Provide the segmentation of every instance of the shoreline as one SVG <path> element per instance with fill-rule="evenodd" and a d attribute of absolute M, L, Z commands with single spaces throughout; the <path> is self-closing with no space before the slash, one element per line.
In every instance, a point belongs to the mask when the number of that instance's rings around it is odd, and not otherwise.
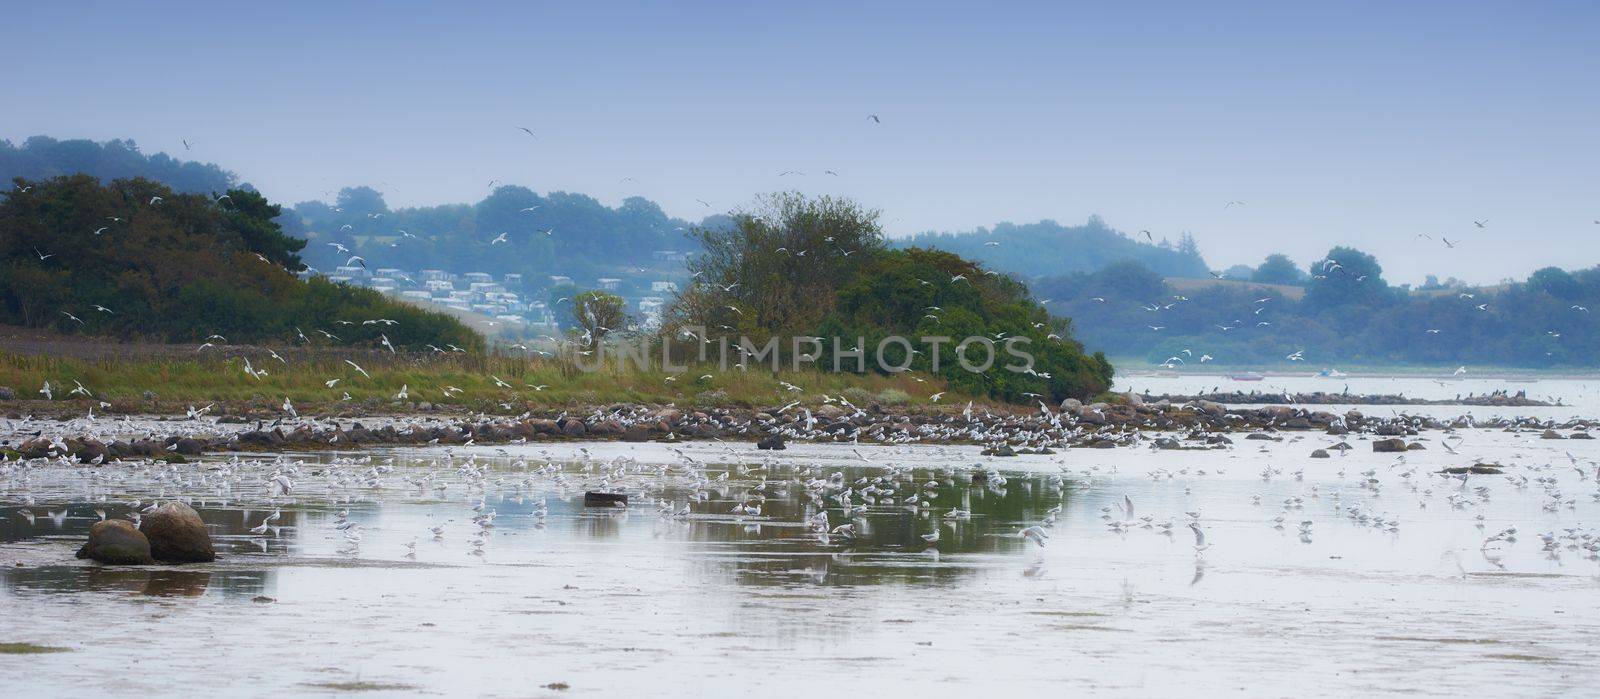
<path fill-rule="evenodd" d="M 1427 447 L 1406 439 L 1434 431 L 1474 428 L 1538 431 L 1543 439 L 1590 439 L 1600 420 L 1576 417 L 1560 421 L 1526 417 L 1473 418 L 1470 414 L 1449 418 L 1404 415 L 1376 418 L 1352 409 L 1342 414 L 1287 405 L 1229 406 L 1206 400 L 1190 403 L 1146 402 L 1135 396 L 1121 404 L 1065 401 L 1060 409 L 1024 411 L 976 409 L 969 413 L 932 413 L 875 406 L 847 409 L 830 403 L 813 410 L 792 407 L 691 409 L 645 404 L 617 404 L 580 411 L 530 411 L 510 417 L 458 413 L 256 418 L 162 415 L 131 417 L 5 418 L 0 436 L 0 452 L 7 460 L 69 457 L 78 463 L 107 464 L 130 459 L 181 462 L 210 453 L 293 451 L 395 446 L 522 444 L 582 440 L 642 442 L 724 441 L 755 442 L 760 449 L 784 449 L 786 442 L 967 445 L 987 446 L 984 455 L 1001 456 L 1084 448 L 1225 449 L 1242 433 L 1246 440 L 1283 440 L 1285 435 L 1321 435 L 1374 440 L 1374 451 L 1404 451 Z"/>

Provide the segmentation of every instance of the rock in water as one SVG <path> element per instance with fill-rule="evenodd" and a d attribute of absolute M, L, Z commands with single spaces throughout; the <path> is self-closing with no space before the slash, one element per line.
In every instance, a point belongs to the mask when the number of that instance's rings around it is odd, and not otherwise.
<path fill-rule="evenodd" d="M 143 518 L 140 529 L 149 540 L 151 553 L 155 559 L 167 562 L 211 562 L 216 558 L 209 534 L 204 523 L 194 509 L 182 503 L 169 502 Z"/>
<path fill-rule="evenodd" d="M 765 450 L 785 450 L 786 446 L 782 435 L 774 433 L 758 441 L 756 445 L 758 449 Z"/>
<path fill-rule="evenodd" d="M 595 506 L 626 507 L 628 503 L 628 495 L 620 493 L 610 493 L 595 491 L 586 491 L 584 501 L 585 506 Z"/>
<path fill-rule="evenodd" d="M 1372 448 L 1374 452 L 1382 453 L 1403 452 L 1408 449 L 1408 444 L 1402 439 L 1395 438 L 1389 439 L 1379 440 L 1372 442 Z"/>
<path fill-rule="evenodd" d="M 77 553 L 77 557 L 90 559 L 104 564 L 119 565 L 146 565 L 154 563 L 150 540 L 128 520 L 108 520 L 95 523 L 90 529 L 88 542 Z"/>

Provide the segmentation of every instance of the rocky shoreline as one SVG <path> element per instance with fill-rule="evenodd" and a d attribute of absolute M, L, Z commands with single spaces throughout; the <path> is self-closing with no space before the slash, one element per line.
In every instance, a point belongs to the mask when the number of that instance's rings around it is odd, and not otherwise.
<path fill-rule="evenodd" d="M 1229 434 L 1250 433 L 1248 438 L 1276 438 L 1275 434 L 1296 432 L 1398 439 L 1430 430 L 1481 428 L 1539 431 L 1545 438 L 1588 439 L 1600 421 L 1586 419 L 1544 420 L 1529 417 L 1478 419 L 1466 415 L 1448 419 L 1420 416 L 1375 417 L 1353 410 L 1341 414 L 1295 406 L 1240 407 L 1207 400 L 1177 402 L 1129 396 L 1127 402 L 1086 404 L 1069 399 L 1056 408 L 1001 412 L 933 413 L 875 405 L 859 408 L 830 404 L 811 409 L 791 407 L 690 409 L 622 403 L 576 412 L 566 411 L 512 417 L 409 415 L 349 419 L 302 417 L 274 420 L 150 418 L 140 420 L 7 420 L 0 434 L 0 454 L 9 459 L 67 457 L 88 465 L 135 459 L 179 462 L 208 453 L 348 449 L 371 446 L 484 445 L 570 440 L 656 441 L 713 440 L 758 442 L 761 448 L 782 449 L 787 441 L 984 445 L 988 454 L 1004 456 L 1058 449 L 1150 446 L 1159 449 L 1222 448 L 1233 442 Z"/>

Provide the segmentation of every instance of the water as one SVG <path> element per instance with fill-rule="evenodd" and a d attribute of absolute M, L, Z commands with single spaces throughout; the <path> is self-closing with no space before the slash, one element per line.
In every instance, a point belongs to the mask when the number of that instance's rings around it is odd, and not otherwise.
<path fill-rule="evenodd" d="M 841 692 L 964 694 L 999 683 L 1020 692 L 1064 689 L 1133 696 L 1186 692 L 1311 696 L 1388 693 L 1534 695 L 1588 692 L 1599 672 L 1600 565 L 1572 540 L 1543 552 L 1539 532 L 1588 534 L 1600 520 L 1595 481 L 1571 467 L 1567 453 L 1589 472 L 1600 455 L 1594 441 L 1542 441 L 1527 433 L 1464 430 L 1456 457 L 1437 447 L 1396 458 L 1357 449 L 1345 458 L 1310 460 L 1308 452 L 1333 440 L 1317 433 L 1283 442 L 1245 442 L 1226 452 L 1075 450 L 1052 456 L 987 459 L 971 448 L 798 445 L 778 454 L 718 443 L 678 445 L 604 443 L 288 455 L 284 463 L 303 461 L 292 497 L 269 500 L 262 484 L 272 469 L 215 458 L 171 470 L 36 468 L 0 476 L 0 640 L 69 648 L 50 655 L 0 656 L 0 686 L 48 696 L 69 691 L 199 693 L 223 685 L 247 694 L 373 692 L 521 696 L 553 693 L 658 695 Z M 210 565 L 108 569 L 71 558 L 99 507 L 123 517 L 131 500 L 189 497 L 212 528 L 222 559 Z M 799 479 L 810 470 L 851 480 L 897 472 L 914 490 L 937 478 L 928 509 L 877 503 L 855 518 L 859 539 L 822 541 L 802 524 L 816 509 Z M 1428 473 L 1472 460 L 1505 462 L 1511 475 L 1552 478 L 1558 505 L 1537 482 L 1518 487 L 1503 476 L 1472 476 L 1467 486 Z M 1157 524 L 1173 520 L 1173 535 L 1137 526 L 1120 534 L 1106 526 L 1125 494 Z M 628 510 L 583 508 L 580 493 L 605 479 L 636 494 Z M 1059 504 L 1063 508 L 1043 549 L 1015 535 Z M 497 514 L 479 552 L 472 520 L 478 503 Z M 999 469 L 1006 483 L 968 484 L 973 462 Z M 278 536 L 248 533 L 275 507 L 282 511 Z M 759 518 L 729 512 L 758 488 L 763 494 Z M 1211 547 L 1198 555 L 1187 523 L 1196 511 Z M 333 526 L 345 508 L 362 533 L 355 544 Z M 687 518 L 661 515 L 656 500 L 678 509 L 700 494 Z M 1516 543 L 1483 541 L 1510 525 L 1520 529 Z M 28 497 L 38 518 L 31 527 L 16 514 Z M 951 508 L 971 509 L 971 519 L 946 520 Z M 942 539 L 931 548 L 920 537 L 937 527 Z M 852 521 L 829 502 L 831 524 Z M 46 515 L 71 504 L 60 526 Z M 1373 469 L 1377 490 L 1360 485 Z"/>
<path fill-rule="evenodd" d="M 1473 394 L 1481 395 L 1498 391 L 1515 392 L 1526 391 L 1527 397 L 1561 405 L 1546 407 L 1496 407 L 1445 405 L 1315 405 L 1314 409 L 1336 411 L 1355 409 L 1371 415 L 1387 415 L 1395 413 L 1441 417 L 1452 417 L 1468 414 L 1483 418 L 1523 415 L 1560 420 L 1577 416 L 1587 418 L 1600 417 L 1600 377 L 1548 379 L 1528 378 L 1480 378 L 1355 376 L 1334 378 L 1315 377 L 1309 374 L 1293 375 L 1270 375 L 1259 381 L 1236 381 L 1219 374 L 1186 374 L 1179 376 L 1121 375 L 1116 378 L 1115 391 L 1175 395 L 1194 395 L 1214 390 L 1271 393 L 1340 393 L 1346 390 L 1353 395 L 1397 395 L 1426 400 L 1449 400 Z"/>

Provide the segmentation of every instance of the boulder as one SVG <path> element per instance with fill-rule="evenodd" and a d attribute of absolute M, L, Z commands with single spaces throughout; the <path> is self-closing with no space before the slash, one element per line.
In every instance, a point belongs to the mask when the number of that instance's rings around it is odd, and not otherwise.
<path fill-rule="evenodd" d="M 97 459 L 103 460 L 109 456 L 109 450 L 105 444 L 95 439 L 73 439 L 68 441 L 68 446 L 71 453 L 82 463 L 89 463 Z"/>
<path fill-rule="evenodd" d="M 1408 451 L 1422 450 L 1426 450 L 1426 447 L 1420 442 L 1413 441 L 1406 446 Z"/>
<path fill-rule="evenodd" d="M 1547 428 L 1541 435 L 1541 439 L 1552 440 L 1556 440 L 1565 439 L 1565 437 L 1556 431 Z"/>
<path fill-rule="evenodd" d="M 567 436 L 572 437 L 582 437 L 586 435 L 589 430 L 581 420 L 570 418 L 566 418 L 561 425 L 562 433 Z"/>
<path fill-rule="evenodd" d="M 1590 440 L 1595 438 L 1587 432 L 1579 431 L 1580 432 L 1575 432 L 1568 437 L 1569 439 L 1584 440 Z"/>
<path fill-rule="evenodd" d="M 186 437 L 176 440 L 174 451 L 179 454 L 187 456 L 197 456 L 202 454 L 203 450 L 203 445 L 200 441 L 193 438 Z"/>
<path fill-rule="evenodd" d="M 1386 453 L 1403 452 L 1407 450 L 1408 446 L 1404 439 L 1395 438 L 1372 441 L 1372 448 L 1375 453 Z"/>
<path fill-rule="evenodd" d="M 16 394 L 14 390 L 7 386 L 0 386 L 0 400 L 13 400 L 16 398 Z"/>
<path fill-rule="evenodd" d="M 211 539 L 204 523 L 194 509 L 183 503 L 169 502 L 143 518 L 140 530 L 148 538 L 152 556 L 158 560 L 170 562 L 211 562 L 216 558 Z"/>
<path fill-rule="evenodd" d="M 986 449 L 980 454 L 986 456 L 1007 457 L 1012 457 L 1017 455 L 1016 451 L 1008 445 L 1003 444 L 998 446 Z"/>
<path fill-rule="evenodd" d="M 1330 458 L 1330 453 L 1324 449 L 1316 449 L 1310 454 L 1310 458 L 1323 459 Z"/>
<path fill-rule="evenodd" d="M 634 425 L 626 430 L 622 436 L 623 441 L 632 442 L 645 442 L 650 439 L 651 433 L 647 427 L 638 425 Z"/>
<path fill-rule="evenodd" d="M 117 519 L 98 522 L 91 526 L 88 540 L 76 554 L 78 558 L 90 559 L 107 565 L 146 565 L 154 563 L 151 544 L 147 537 L 129 521 Z"/>
<path fill-rule="evenodd" d="M 765 450 L 785 450 L 786 446 L 782 435 L 774 433 L 767 436 L 758 441 L 756 445 L 758 449 Z"/>

